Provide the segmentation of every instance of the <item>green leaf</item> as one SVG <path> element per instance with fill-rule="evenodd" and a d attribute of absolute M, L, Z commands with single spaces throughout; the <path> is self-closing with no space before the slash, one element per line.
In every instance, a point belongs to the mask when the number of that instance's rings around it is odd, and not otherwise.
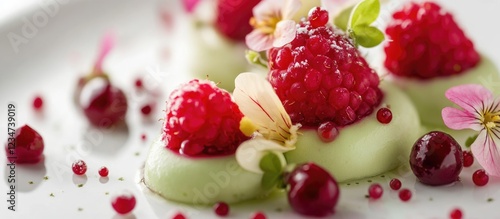
<path fill-rule="evenodd" d="M 352 30 L 354 33 L 354 37 L 356 44 L 358 44 L 366 48 L 369 48 L 374 47 L 380 44 L 385 38 L 384 34 L 378 29 L 375 27 L 366 25 L 363 25 L 359 26 L 355 26 Z"/>
<path fill-rule="evenodd" d="M 263 176 L 261 181 L 261 185 L 264 190 L 272 189 L 274 187 L 280 182 L 281 178 L 281 173 L 267 172 L 265 172 Z"/>
<path fill-rule="evenodd" d="M 380 4 L 379 0 L 364 0 L 356 5 L 350 16 L 350 27 L 353 28 L 357 26 L 364 25 L 369 25 L 375 21 L 379 15 L 380 11 Z"/>
<path fill-rule="evenodd" d="M 247 50 L 245 53 L 245 57 L 249 63 L 261 66 L 265 68 L 267 68 L 267 62 L 264 61 L 260 53 L 252 50 Z"/>
<path fill-rule="evenodd" d="M 282 167 L 281 162 L 278 156 L 275 154 L 271 152 L 269 152 L 269 153 L 262 157 L 261 162 L 260 160 L 259 166 L 264 173 L 276 173 L 281 174 L 282 170 Z"/>
<path fill-rule="evenodd" d="M 334 19 L 334 24 L 339 28 L 345 31 L 347 31 L 349 21 L 351 13 L 354 8 L 354 5 L 351 6 L 346 8 L 337 15 Z"/>
<path fill-rule="evenodd" d="M 475 135 L 468 137 L 465 143 L 465 145 L 468 149 L 472 144 L 476 139 L 477 139 L 478 135 L 477 133 L 476 135 Z"/>

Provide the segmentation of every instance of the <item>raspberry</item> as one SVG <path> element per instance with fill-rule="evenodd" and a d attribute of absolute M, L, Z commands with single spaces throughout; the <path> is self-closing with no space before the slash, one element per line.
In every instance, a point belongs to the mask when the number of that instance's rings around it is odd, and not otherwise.
<path fill-rule="evenodd" d="M 422 3 L 410 3 L 400 11 L 394 12 L 393 17 L 394 19 L 385 31 L 390 39 L 385 47 L 386 59 L 384 65 L 392 73 L 398 76 L 423 79 L 454 75 L 464 72 L 468 69 L 473 68 L 480 60 L 480 56 L 474 48 L 473 43 L 467 37 L 462 30 L 455 22 L 451 14 L 444 12 L 438 4 L 430 2 Z"/>
<path fill-rule="evenodd" d="M 252 15 L 252 9 L 261 1 L 259 0 L 217 0 L 217 16 L 215 24 L 216 28 L 221 32 L 227 37 L 234 40 L 239 41 L 243 41 L 246 35 L 252 31 L 252 27 L 249 22 Z"/>
<path fill-rule="evenodd" d="M 166 143 L 166 147 L 176 152 L 189 156 L 218 155 L 222 155 L 233 154 L 240 143 L 248 139 L 239 129 L 239 123 L 243 116 L 237 105 L 233 101 L 229 93 L 217 87 L 215 83 L 207 80 L 200 80 L 194 79 L 183 85 L 171 93 L 167 105 L 166 117 L 164 125 L 164 134 L 163 138 Z"/>
<path fill-rule="evenodd" d="M 283 47 L 270 49 L 268 54 L 270 67 L 269 80 L 290 116 L 293 122 L 308 126 L 316 127 L 325 122 L 332 122 L 337 126 L 349 125 L 373 112 L 374 107 L 380 103 L 383 95 L 379 87 L 379 77 L 370 67 L 352 43 L 345 35 L 325 22 L 318 22 L 318 15 L 323 20 L 326 15 L 313 8 L 308 19 L 300 23 L 294 40 Z M 315 19 L 312 26 L 311 19 Z"/>

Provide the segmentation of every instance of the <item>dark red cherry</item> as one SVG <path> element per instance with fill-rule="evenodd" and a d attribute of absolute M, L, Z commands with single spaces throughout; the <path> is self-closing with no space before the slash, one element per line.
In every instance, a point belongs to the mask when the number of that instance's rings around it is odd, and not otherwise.
<path fill-rule="evenodd" d="M 336 181 L 327 171 L 313 163 L 307 163 L 298 166 L 288 175 L 287 182 L 290 185 L 288 193 L 288 200 L 291 207 L 297 212 L 303 215 L 312 216 L 325 216 L 334 213 L 334 209 L 337 204 L 339 197 L 339 188 Z"/>
<path fill-rule="evenodd" d="M 128 106 L 124 92 L 118 88 L 114 87 L 107 79 L 101 78 L 94 78 L 86 83 L 81 92 L 79 102 L 86 116 L 91 124 L 95 126 L 107 128 L 125 119 Z"/>
<path fill-rule="evenodd" d="M 33 129 L 28 125 L 24 125 L 16 130 L 12 137 L 9 134 L 5 148 L 7 157 L 10 162 L 19 163 L 36 163 L 40 161 L 42 157 L 44 148 L 44 144 L 43 139 L 38 132 Z"/>
<path fill-rule="evenodd" d="M 414 174 L 422 183 L 430 185 L 444 185 L 457 181 L 463 166 L 463 159 L 462 150 L 460 146 L 453 137 L 445 133 L 437 131 L 434 131 L 426 134 L 417 140 L 413 146 L 410 156 L 410 166 Z"/>

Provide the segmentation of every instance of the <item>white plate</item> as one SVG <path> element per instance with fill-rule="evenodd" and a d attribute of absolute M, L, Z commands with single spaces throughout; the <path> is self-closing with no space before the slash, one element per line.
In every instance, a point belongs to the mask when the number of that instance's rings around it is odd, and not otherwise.
<path fill-rule="evenodd" d="M 160 110 L 155 111 L 152 120 L 141 119 L 138 107 L 140 100 L 132 91 L 134 78 L 139 75 L 145 76 L 149 84 L 161 89 L 164 95 L 157 101 L 161 108 L 166 95 L 183 77 L 178 75 L 177 67 L 168 62 L 168 50 L 174 42 L 170 42 L 172 34 L 162 21 L 159 14 L 160 10 L 179 11 L 178 1 L 89 0 L 85 1 L 74 0 L 62 1 L 51 0 L 32 6 L 28 9 L 0 21 L 0 99 L 1 124 L 6 124 L 7 103 L 16 103 L 17 126 L 27 123 L 40 132 L 45 142 L 45 161 L 38 165 L 16 165 L 16 212 L 9 211 L 5 202 L 0 209 L 2 218 L 120 218 L 111 207 L 110 198 L 112 194 L 123 189 L 131 190 L 137 198 L 137 205 L 132 214 L 125 218 L 167 218 L 179 210 L 192 218 L 216 218 L 210 208 L 196 208 L 165 201 L 146 191 L 140 186 L 138 172 L 144 161 L 148 146 L 140 137 L 144 132 L 151 141 L 159 132 L 162 124 L 155 119 L 163 117 Z M 451 186 L 429 187 L 418 183 L 411 172 L 402 170 L 369 179 L 342 185 L 340 201 L 334 218 L 447 218 L 453 207 L 460 207 L 467 218 L 499 218 L 498 205 L 500 201 L 500 178 L 491 178 L 487 186 L 478 188 L 471 181 L 472 172 L 480 167 L 465 168 L 461 175 L 462 181 Z M 103 66 L 111 75 L 115 83 L 126 91 L 131 105 L 127 119 L 129 131 L 113 130 L 105 132 L 89 128 L 87 122 L 72 101 L 72 93 L 78 76 L 90 69 L 96 55 L 100 37 L 110 29 L 117 34 L 118 43 Z M 457 20 L 474 41 L 478 49 L 493 59 L 496 64 L 500 63 L 500 34 L 493 23 L 499 19 L 497 10 L 500 6 L 500 1 L 483 2 L 442 0 L 442 4 L 454 13 Z M 271 218 L 301 218 L 292 212 L 283 195 L 263 203 L 249 203 L 231 206 L 230 218 L 248 218 L 251 213 L 257 210 L 263 211 Z M 403 180 L 403 187 L 412 189 L 414 196 L 410 202 L 404 203 L 397 198 L 397 193 L 389 189 L 388 182 L 394 175 Z M 377 201 L 371 201 L 365 198 L 369 181 L 382 183 L 385 190 L 383 198 Z M 78 158 L 84 159 L 89 167 L 86 177 L 75 177 L 71 171 L 71 162 Z M 31 107 L 31 99 L 38 93 L 45 99 L 43 114 L 35 113 Z M 5 179 L 0 183 L 4 200 L 8 199 L 8 169 L 6 165 L 0 170 Z M 97 173 L 98 167 L 105 165 L 111 170 L 108 180 L 100 179 Z M 22 38 L 17 46 L 11 43 L 12 33 Z M 0 134 L 0 142 L 6 142 L 6 134 Z M 0 129 L 0 133 L 7 133 L 4 125 Z M 384 10 L 386 19 L 389 12 Z M 5 157 L 1 156 L 0 160 L 5 161 Z"/>

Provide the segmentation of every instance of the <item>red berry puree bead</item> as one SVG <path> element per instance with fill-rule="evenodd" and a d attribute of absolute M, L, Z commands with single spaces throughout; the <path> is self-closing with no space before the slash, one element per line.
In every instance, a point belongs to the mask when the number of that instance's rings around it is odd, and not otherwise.
<path fill-rule="evenodd" d="M 72 169 L 74 173 L 74 174 L 78 175 L 82 175 L 86 173 L 87 169 L 87 167 L 86 163 L 82 160 L 76 160 L 72 165 Z"/>
<path fill-rule="evenodd" d="M 229 207 L 227 203 L 223 202 L 218 202 L 220 203 L 216 203 L 213 208 L 215 213 L 219 216 L 223 217 L 228 215 L 229 213 Z"/>
<path fill-rule="evenodd" d="M 150 115 L 150 114 L 152 110 L 152 109 L 151 105 L 147 104 L 141 107 L 141 113 L 145 116 Z"/>
<path fill-rule="evenodd" d="M 399 179 L 395 178 L 394 178 L 390 181 L 390 185 L 391 189 L 396 190 L 396 191 L 400 189 L 402 185 L 401 181 Z"/>
<path fill-rule="evenodd" d="M 25 125 L 15 130 L 15 133 L 9 132 L 9 140 L 5 144 L 5 151 L 9 162 L 18 163 L 36 163 L 40 161 L 43 157 L 44 144 L 43 139 L 38 132 L 33 129 L 27 125 Z M 14 148 L 12 142 L 16 143 Z"/>
<path fill-rule="evenodd" d="M 369 188 L 368 191 L 370 198 L 375 199 L 375 200 L 381 198 L 383 194 L 383 189 L 381 185 L 377 183 L 373 183 Z"/>
<path fill-rule="evenodd" d="M 101 177 L 107 177 L 109 173 L 109 169 L 108 171 L 107 167 L 104 167 L 104 166 L 100 168 L 98 172 Z"/>
<path fill-rule="evenodd" d="M 399 197 L 401 201 L 406 202 L 410 200 L 412 196 L 412 192 L 408 189 L 404 188 L 406 189 L 402 189 L 399 193 Z"/>
<path fill-rule="evenodd" d="M 36 96 L 33 101 L 33 106 L 35 110 L 40 110 L 42 108 L 43 104 L 43 100 L 40 96 Z"/>
<path fill-rule="evenodd" d="M 118 195 L 112 198 L 112 206 L 117 213 L 120 214 L 126 214 L 132 211 L 134 208 L 136 204 L 136 199 L 134 195 L 130 192 L 129 191 L 125 191 Z"/>
<path fill-rule="evenodd" d="M 471 152 L 472 151 L 464 151 L 463 154 L 463 165 L 464 167 L 468 167 L 472 166 L 473 162 L 474 162 L 474 158 Z"/>
<path fill-rule="evenodd" d="M 326 25 L 327 21 L 328 23 L 329 17 L 328 12 L 325 10 L 323 10 L 319 7 L 315 7 L 310 10 L 308 15 L 308 19 L 312 27 L 318 27 Z"/>
<path fill-rule="evenodd" d="M 142 134 L 141 136 L 141 140 L 144 141 L 148 138 L 147 137 L 146 134 Z"/>
<path fill-rule="evenodd" d="M 324 122 L 326 123 L 322 123 L 318 128 L 318 134 L 321 140 L 325 142 L 332 142 L 338 136 L 339 132 L 338 128 L 337 128 L 333 122 Z"/>
<path fill-rule="evenodd" d="M 186 218 L 183 214 L 179 212 L 180 213 L 176 213 L 172 218 L 173 219 L 186 219 Z"/>
<path fill-rule="evenodd" d="M 463 215 L 462 211 L 458 208 L 453 209 L 450 213 L 450 219 L 462 219 Z"/>
<path fill-rule="evenodd" d="M 139 89 L 142 88 L 143 88 L 143 83 L 142 79 L 138 78 L 135 80 L 135 87 Z"/>
<path fill-rule="evenodd" d="M 483 186 L 487 184 L 489 180 L 489 177 L 483 169 L 476 170 L 473 174 L 472 178 L 475 185 L 479 186 Z"/>
<path fill-rule="evenodd" d="M 387 124 L 391 122 L 392 118 L 392 113 L 390 109 L 386 108 L 380 108 L 377 112 L 377 119 L 380 123 L 385 124 Z"/>
<path fill-rule="evenodd" d="M 255 212 L 251 217 L 251 219 L 266 219 L 266 215 L 262 212 Z"/>

